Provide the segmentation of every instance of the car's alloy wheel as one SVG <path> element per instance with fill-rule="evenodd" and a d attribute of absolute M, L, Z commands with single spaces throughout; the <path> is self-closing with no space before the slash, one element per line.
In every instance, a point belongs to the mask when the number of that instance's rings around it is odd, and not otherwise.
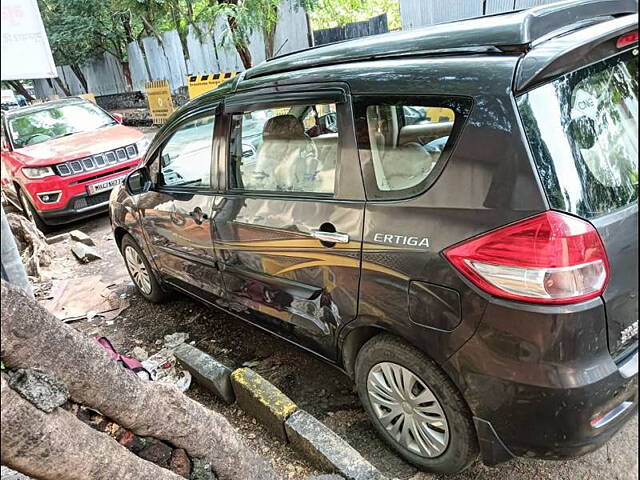
<path fill-rule="evenodd" d="M 127 245 L 124 250 L 124 257 L 131 276 L 137 287 L 146 295 L 150 295 L 152 291 L 151 279 L 146 267 L 142 259 L 136 250 L 131 245 Z"/>
<path fill-rule="evenodd" d="M 370 369 L 367 380 L 367 389 L 370 401 L 378 421 L 397 442 L 416 455 L 427 458 L 435 458 L 445 451 L 449 442 L 449 426 L 442 407 L 433 393 L 418 376 L 403 366 L 389 362 L 380 362 Z"/>

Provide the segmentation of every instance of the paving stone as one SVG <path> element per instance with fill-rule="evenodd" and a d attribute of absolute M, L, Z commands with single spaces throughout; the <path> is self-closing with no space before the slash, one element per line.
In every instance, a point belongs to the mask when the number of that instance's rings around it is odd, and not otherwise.
<path fill-rule="evenodd" d="M 173 350 L 175 356 L 192 375 L 196 382 L 215 394 L 227 403 L 230 404 L 235 401 L 234 391 L 231 382 L 231 369 L 220 363 L 204 352 L 189 344 L 182 343 Z"/>
<path fill-rule="evenodd" d="M 285 428 L 289 441 L 294 449 L 300 452 L 305 458 L 313 463 L 319 468 L 326 471 L 336 472 L 351 480 L 381 480 L 385 478 L 376 468 L 367 461 L 352 447 L 344 440 L 321 422 L 304 410 L 297 410 L 285 421 Z"/>
<path fill-rule="evenodd" d="M 72 252 L 81 263 L 87 263 L 93 260 L 101 259 L 102 257 L 91 247 L 79 242 L 75 242 L 71 248 Z"/>
<path fill-rule="evenodd" d="M 283 441 L 287 442 L 287 436 L 284 427 L 284 423 L 291 414 L 297 410 L 296 404 L 273 385 L 257 373 L 248 368 L 241 368 L 234 371 L 231 375 L 231 380 L 238 405 L 249 414 L 256 418 L 274 435 Z"/>
<path fill-rule="evenodd" d="M 79 230 L 74 230 L 70 232 L 69 233 L 69 234 L 72 240 L 76 241 L 88 246 L 95 246 L 95 244 L 91 237 L 85 233 Z"/>

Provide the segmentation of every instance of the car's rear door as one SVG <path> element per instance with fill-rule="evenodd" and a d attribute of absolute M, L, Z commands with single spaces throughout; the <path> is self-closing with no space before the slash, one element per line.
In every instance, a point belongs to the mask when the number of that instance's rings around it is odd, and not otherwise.
<path fill-rule="evenodd" d="M 322 88 L 309 87 L 237 94 L 224 102 L 229 144 L 219 153 L 227 159 L 221 166 L 221 181 L 226 188 L 214 207 L 214 238 L 227 291 L 233 308 L 240 310 L 253 322 L 329 358 L 335 358 L 335 335 L 340 326 L 356 317 L 361 255 L 361 240 L 364 216 L 364 193 L 357 156 L 347 89 L 344 85 L 326 86 Z M 336 112 L 337 124 L 321 120 Z"/>
<path fill-rule="evenodd" d="M 152 190 L 142 195 L 137 203 L 147 239 L 155 261 L 164 278 L 177 287 L 199 295 L 212 298 L 222 294 L 221 277 L 216 264 L 216 257 L 213 245 L 211 216 L 217 193 L 217 163 L 213 154 L 214 133 L 218 127 L 215 105 L 181 117 L 168 132 L 162 132 L 166 137 L 154 154 L 149 166 L 154 182 Z"/>

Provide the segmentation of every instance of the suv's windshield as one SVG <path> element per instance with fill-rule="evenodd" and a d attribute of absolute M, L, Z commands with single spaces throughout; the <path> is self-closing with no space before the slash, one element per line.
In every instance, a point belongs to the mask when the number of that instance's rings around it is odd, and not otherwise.
<path fill-rule="evenodd" d="M 61 105 L 56 105 L 46 109 L 34 111 L 10 118 L 8 122 L 8 128 L 14 147 L 18 148 L 43 142 L 56 138 L 81 132 L 90 131 L 105 126 L 115 124 L 115 120 L 95 105 L 88 102 L 84 103 Z"/>
<path fill-rule="evenodd" d="M 638 51 L 634 49 L 585 68 L 572 72 L 521 96 L 517 101 L 542 183 L 552 207 L 590 218 L 605 214 L 633 203 L 638 197 Z"/>

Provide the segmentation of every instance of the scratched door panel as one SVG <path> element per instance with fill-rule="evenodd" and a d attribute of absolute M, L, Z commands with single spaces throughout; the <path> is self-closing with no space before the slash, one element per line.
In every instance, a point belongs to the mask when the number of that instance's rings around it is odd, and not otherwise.
<path fill-rule="evenodd" d="M 328 357 L 334 357 L 334 336 L 339 327 L 356 317 L 360 259 L 360 249 L 364 204 L 328 200 L 314 201 L 268 197 L 254 198 L 249 196 L 233 195 L 223 197 L 214 209 L 215 241 L 223 271 L 225 286 L 235 308 L 242 310 L 260 325 Z M 348 235 L 348 242 L 324 245 L 310 233 L 317 229 L 329 222 L 340 232 Z"/>

